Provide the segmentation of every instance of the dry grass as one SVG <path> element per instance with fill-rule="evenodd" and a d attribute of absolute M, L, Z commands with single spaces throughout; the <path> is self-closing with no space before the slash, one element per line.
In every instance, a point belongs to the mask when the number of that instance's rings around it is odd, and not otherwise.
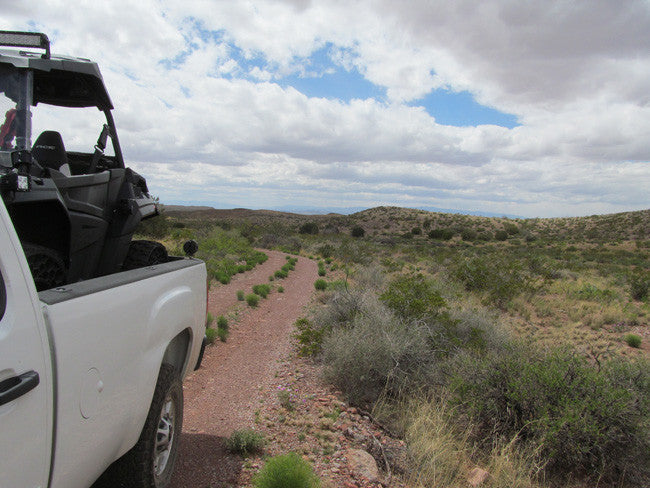
<path fill-rule="evenodd" d="M 470 441 L 471 425 L 463 425 L 461 419 L 453 423 L 454 412 L 449 410 L 448 403 L 443 399 L 418 399 L 411 402 L 404 411 L 410 412 L 405 420 L 407 440 L 410 454 L 415 466 L 410 482 L 417 487 L 430 487 L 435 486 L 455 488 L 468 487 L 468 476 L 472 469 L 478 466 L 491 473 L 484 486 L 490 488 L 533 488 L 543 486 L 536 478 L 542 468 L 533 463 L 534 453 L 527 454 L 514 444 L 515 438 L 509 442 L 495 445 L 487 456 L 479 454 L 479 450 Z"/>

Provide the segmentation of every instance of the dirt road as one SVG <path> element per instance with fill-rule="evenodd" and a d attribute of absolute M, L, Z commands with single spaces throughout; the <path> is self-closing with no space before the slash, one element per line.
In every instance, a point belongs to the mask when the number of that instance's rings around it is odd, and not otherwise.
<path fill-rule="evenodd" d="M 284 293 L 274 291 L 253 310 L 236 300 L 236 290 L 243 290 L 249 294 L 254 284 L 270 283 L 267 278 L 286 263 L 285 253 L 266 251 L 270 260 L 247 273 L 235 276 L 230 284 L 216 286 L 209 294 L 209 308 L 214 316 L 224 315 L 236 307 L 242 307 L 236 325 L 232 328 L 227 342 L 208 347 L 201 369 L 193 374 L 185 381 L 184 424 L 172 488 L 223 488 L 236 486 L 241 460 L 228 454 L 224 447 L 224 441 L 235 429 L 253 426 L 254 415 L 260 401 L 260 391 L 271 384 L 279 360 L 289 352 L 293 322 L 302 315 L 314 289 L 313 283 L 317 277 L 317 263 L 300 257 L 295 268 L 286 279 L 275 282 L 284 287 Z"/>

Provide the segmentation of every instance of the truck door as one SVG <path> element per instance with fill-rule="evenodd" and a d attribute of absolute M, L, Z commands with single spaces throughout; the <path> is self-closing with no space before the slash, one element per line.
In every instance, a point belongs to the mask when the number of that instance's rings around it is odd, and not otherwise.
<path fill-rule="evenodd" d="M 28 270 L 26 261 L 4 205 L 0 201 L 0 487 L 46 487 L 48 483 L 53 430 L 52 371 L 47 338 L 35 288 Z"/>

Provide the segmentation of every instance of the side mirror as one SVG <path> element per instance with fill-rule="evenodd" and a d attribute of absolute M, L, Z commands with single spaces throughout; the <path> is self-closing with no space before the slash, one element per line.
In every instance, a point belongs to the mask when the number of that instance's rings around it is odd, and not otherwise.
<path fill-rule="evenodd" d="M 189 240 L 184 243 L 183 248 L 184 253 L 189 257 L 191 257 L 197 252 L 199 247 L 197 242 L 194 240 Z"/>

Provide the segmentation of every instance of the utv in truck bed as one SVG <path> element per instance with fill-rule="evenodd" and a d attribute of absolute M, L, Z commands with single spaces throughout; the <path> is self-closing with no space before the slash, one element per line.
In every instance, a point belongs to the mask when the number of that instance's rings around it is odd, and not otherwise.
<path fill-rule="evenodd" d="M 140 221 L 158 214 L 155 202 L 149 194 L 145 178 L 125 166 L 112 114 L 113 107 L 97 64 L 85 59 L 50 54 L 50 42 L 45 34 L 0 31 L 0 45 L 11 49 L 0 48 L 0 190 L 24 249 L 35 281 L 39 290 L 113 273 L 121 270 L 156 263 L 167 258 L 164 246 L 147 241 L 131 241 L 136 227 Z M 94 107 L 104 114 L 105 123 L 99 123 L 95 131 L 99 136 L 93 148 L 94 139 L 88 145 L 88 152 L 66 151 L 61 133 L 57 130 L 44 130 L 31 145 L 33 116 L 43 105 L 81 109 Z"/>

